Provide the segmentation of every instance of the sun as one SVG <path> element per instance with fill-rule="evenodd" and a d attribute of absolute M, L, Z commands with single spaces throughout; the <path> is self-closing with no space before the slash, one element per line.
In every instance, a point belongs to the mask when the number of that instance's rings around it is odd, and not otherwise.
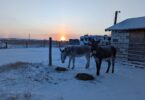
<path fill-rule="evenodd" d="M 65 36 L 61 36 L 60 40 L 63 41 L 67 40 L 66 39 L 66 37 Z"/>

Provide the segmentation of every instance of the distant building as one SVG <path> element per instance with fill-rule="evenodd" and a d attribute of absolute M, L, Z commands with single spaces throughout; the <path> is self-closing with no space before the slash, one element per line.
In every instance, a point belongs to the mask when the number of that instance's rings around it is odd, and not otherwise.
<path fill-rule="evenodd" d="M 0 49 L 7 47 L 6 46 L 6 44 L 4 42 L 0 41 Z"/>
<path fill-rule="evenodd" d="M 69 44 L 72 45 L 79 45 L 80 43 L 79 39 L 69 39 Z"/>
<path fill-rule="evenodd" d="M 91 39 L 95 39 L 93 40 L 98 41 L 100 40 L 100 44 L 102 45 L 106 45 L 110 44 L 111 39 L 112 38 L 106 35 L 102 36 L 103 35 L 83 35 L 85 36 L 81 36 L 80 39 L 80 44 L 83 45 L 88 45 L 89 44 Z"/>
<path fill-rule="evenodd" d="M 111 31 L 112 35 L 111 33 L 111 43 L 117 47 L 119 48 L 120 52 L 129 54 L 126 56 L 131 58 L 128 59 L 136 60 L 145 61 L 145 56 L 144 58 L 145 54 L 145 17 L 139 17 L 137 18 L 130 18 L 123 21 L 110 27 L 105 30 L 107 31 Z M 137 55 L 138 56 L 139 56 L 139 54 L 142 59 L 138 59 Z"/>

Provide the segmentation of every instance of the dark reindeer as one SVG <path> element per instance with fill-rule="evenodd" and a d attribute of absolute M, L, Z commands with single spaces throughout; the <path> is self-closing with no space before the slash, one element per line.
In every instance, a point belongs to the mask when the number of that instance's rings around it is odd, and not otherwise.
<path fill-rule="evenodd" d="M 94 57 L 96 64 L 96 75 L 100 76 L 98 75 L 100 75 L 100 71 L 102 60 L 106 60 L 108 63 L 108 67 L 106 71 L 106 73 L 108 73 L 111 65 L 112 63 L 112 73 L 114 73 L 114 68 L 115 62 L 116 52 L 117 52 L 115 47 L 110 45 L 104 46 L 100 46 L 98 45 L 100 41 L 91 40 L 91 46 L 92 56 Z"/>

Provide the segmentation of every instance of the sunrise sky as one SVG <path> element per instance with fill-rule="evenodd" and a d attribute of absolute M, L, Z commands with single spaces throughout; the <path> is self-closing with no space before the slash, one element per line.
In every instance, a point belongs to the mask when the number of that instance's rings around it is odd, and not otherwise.
<path fill-rule="evenodd" d="M 127 18 L 145 16 L 145 0 L 0 0 L 0 38 L 28 38 L 28 37 L 30 33 L 31 38 L 44 39 L 48 39 L 52 35 L 53 39 L 60 40 L 63 36 L 67 39 L 72 38 L 79 38 L 79 36 L 86 34 L 101 34 L 101 35 L 105 34 L 109 34 L 110 33 L 103 30 L 113 24 L 115 10 L 120 10 L 121 12 L 118 17 L 118 21 L 121 21 Z"/>

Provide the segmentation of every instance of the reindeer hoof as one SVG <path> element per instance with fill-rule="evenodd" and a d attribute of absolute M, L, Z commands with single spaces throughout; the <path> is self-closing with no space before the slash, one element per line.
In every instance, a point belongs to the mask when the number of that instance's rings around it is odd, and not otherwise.
<path fill-rule="evenodd" d="M 97 73 L 96 73 L 97 76 L 101 75 Z"/>
<path fill-rule="evenodd" d="M 75 67 L 70 68 L 73 70 L 74 68 Z"/>
<path fill-rule="evenodd" d="M 106 73 L 109 73 L 109 71 L 106 71 Z"/>
<path fill-rule="evenodd" d="M 114 70 L 112 70 L 112 73 L 114 73 Z"/>

